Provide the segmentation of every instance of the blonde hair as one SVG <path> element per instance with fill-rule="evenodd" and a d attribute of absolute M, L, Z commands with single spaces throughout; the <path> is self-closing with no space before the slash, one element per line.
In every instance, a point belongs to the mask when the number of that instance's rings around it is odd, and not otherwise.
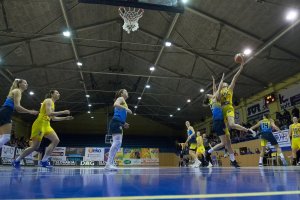
<path fill-rule="evenodd" d="M 20 83 L 21 83 L 25 80 L 23 79 L 15 79 L 9 91 L 9 94 L 15 89 L 19 88 Z"/>

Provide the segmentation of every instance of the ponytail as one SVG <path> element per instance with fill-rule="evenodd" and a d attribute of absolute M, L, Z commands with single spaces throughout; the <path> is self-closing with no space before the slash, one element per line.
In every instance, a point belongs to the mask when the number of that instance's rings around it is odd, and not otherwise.
<path fill-rule="evenodd" d="M 20 88 L 19 87 L 20 83 L 22 83 L 23 79 L 15 79 L 13 82 L 13 83 L 9 91 L 10 94 L 14 89 Z"/>
<path fill-rule="evenodd" d="M 51 90 L 45 95 L 45 99 L 50 98 L 51 98 L 53 94 L 54 94 L 56 90 Z"/>
<path fill-rule="evenodd" d="M 115 93 L 115 97 L 114 101 L 116 101 L 120 96 L 121 98 L 121 96 L 125 89 L 121 89 Z"/>

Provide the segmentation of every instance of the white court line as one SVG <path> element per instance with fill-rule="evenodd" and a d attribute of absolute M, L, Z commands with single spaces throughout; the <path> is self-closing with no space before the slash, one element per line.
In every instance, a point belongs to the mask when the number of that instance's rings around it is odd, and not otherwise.
<path fill-rule="evenodd" d="M 66 200 L 83 200 L 81 199 L 90 200 L 140 200 L 161 199 L 188 199 L 193 198 L 193 199 L 214 198 L 222 198 L 243 197 L 249 197 L 268 196 L 289 195 L 293 195 L 300 194 L 300 193 L 299 189 L 298 191 L 286 191 L 266 192 L 262 192 L 244 193 L 240 193 L 210 194 L 203 194 L 183 195 L 167 195 L 147 196 L 134 196 L 114 197 L 95 197 L 91 198 L 87 197 L 77 198 L 65 198 L 45 199 L 42 200 L 59 200 L 57 199 Z"/>

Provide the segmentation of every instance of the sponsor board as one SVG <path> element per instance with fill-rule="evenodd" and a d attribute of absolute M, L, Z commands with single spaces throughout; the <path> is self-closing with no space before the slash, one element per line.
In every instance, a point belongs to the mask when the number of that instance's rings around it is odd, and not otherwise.
<path fill-rule="evenodd" d="M 15 151 L 15 147 L 12 147 L 4 145 L 2 147 L 1 153 L 1 157 L 4 158 L 8 158 L 13 159 L 14 157 Z"/>
<path fill-rule="evenodd" d="M 55 166 L 76 166 L 76 164 L 77 166 L 76 161 L 54 161 L 51 163 Z"/>
<path fill-rule="evenodd" d="M 277 141 L 279 145 L 282 149 L 283 151 L 287 151 L 291 150 L 291 144 L 290 139 L 288 134 L 288 130 L 284 130 L 280 132 L 273 132 L 273 134 Z M 268 141 L 268 144 L 267 145 L 273 150 L 271 151 L 276 151 L 276 150 Z"/>
<path fill-rule="evenodd" d="M 66 161 L 66 156 L 52 156 L 51 159 L 51 161 Z"/>
<path fill-rule="evenodd" d="M 56 147 L 51 154 L 51 156 L 65 156 L 66 148 L 67 147 Z"/>
<path fill-rule="evenodd" d="M 92 147 L 88 147 L 86 148 L 85 149 L 85 155 L 83 159 L 85 161 L 99 161 L 104 160 L 104 148 Z"/>
<path fill-rule="evenodd" d="M 67 147 L 66 149 L 65 156 L 70 157 L 83 157 L 85 154 L 85 148 L 79 148 Z"/>

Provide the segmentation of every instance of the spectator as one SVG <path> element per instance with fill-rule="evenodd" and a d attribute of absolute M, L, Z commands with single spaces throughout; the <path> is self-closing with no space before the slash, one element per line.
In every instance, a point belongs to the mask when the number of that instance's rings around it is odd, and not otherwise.
<path fill-rule="evenodd" d="M 256 147 L 255 152 L 256 154 L 260 154 L 260 150 L 257 148 Z"/>
<path fill-rule="evenodd" d="M 295 117 L 299 118 L 299 109 L 295 106 L 294 105 L 292 112 L 292 116 Z"/>

